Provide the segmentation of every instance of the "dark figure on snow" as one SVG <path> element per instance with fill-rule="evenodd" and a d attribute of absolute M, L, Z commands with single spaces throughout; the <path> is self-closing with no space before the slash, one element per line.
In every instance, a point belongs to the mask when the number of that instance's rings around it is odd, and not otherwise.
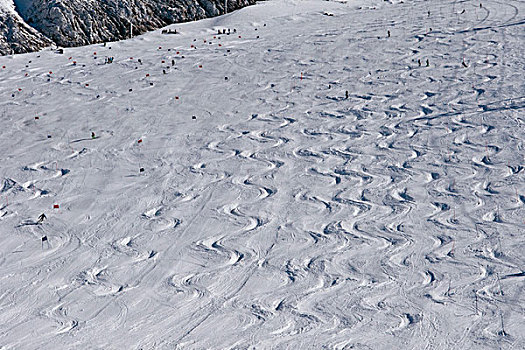
<path fill-rule="evenodd" d="M 48 236 L 42 236 L 41 241 L 41 246 L 43 250 L 44 246 L 44 241 L 47 245 L 49 249 L 50 246 L 49 241 L 47 237 Z"/>
<path fill-rule="evenodd" d="M 348 89 L 345 93 L 345 96 L 347 100 L 349 97 L 349 92 Z"/>
<path fill-rule="evenodd" d="M 429 63 L 429 59 L 426 59 L 426 67 L 429 67 L 431 65 Z"/>
<path fill-rule="evenodd" d="M 91 134 L 92 139 L 95 139 L 96 137 L 95 133 L 93 131 Z"/>
<path fill-rule="evenodd" d="M 41 224 L 45 219 L 47 219 L 46 215 L 43 212 L 38 218 L 37 224 Z"/>
<path fill-rule="evenodd" d="M 421 61 L 422 60 L 418 59 L 418 65 L 421 66 L 422 64 L 421 65 Z"/>
<path fill-rule="evenodd" d="M 389 29 L 387 32 L 388 37 L 392 36 L 391 35 L 391 33 Z"/>

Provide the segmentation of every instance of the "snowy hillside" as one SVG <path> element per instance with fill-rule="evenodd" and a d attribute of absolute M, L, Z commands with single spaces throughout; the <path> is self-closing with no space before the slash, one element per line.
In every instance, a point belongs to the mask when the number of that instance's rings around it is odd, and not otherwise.
<path fill-rule="evenodd" d="M 39 53 L 0 57 L 0 349 L 525 349 L 525 257 L 525 101 L 524 66 L 525 3 L 521 1 L 403 1 L 358 0 L 345 2 L 270 0 L 221 17 L 170 27 L 181 34 L 164 36 L 159 30 L 127 41 Z"/>

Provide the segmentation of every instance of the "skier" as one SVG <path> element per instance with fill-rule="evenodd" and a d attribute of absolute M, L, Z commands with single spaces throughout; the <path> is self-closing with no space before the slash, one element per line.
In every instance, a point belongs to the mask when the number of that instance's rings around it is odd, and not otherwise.
<path fill-rule="evenodd" d="M 96 137 L 95 133 L 93 131 L 91 134 L 92 139 L 95 139 Z"/>
<path fill-rule="evenodd" d="M 45 219 L 47 219 L 46 215 L 43 212 L 38 218 L 37 224 L 41 224 Z"/>

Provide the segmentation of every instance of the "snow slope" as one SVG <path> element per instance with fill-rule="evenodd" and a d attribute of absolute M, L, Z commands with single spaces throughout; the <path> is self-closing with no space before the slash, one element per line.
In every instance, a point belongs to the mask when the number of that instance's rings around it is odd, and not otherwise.
<path fill-rule="evenodd" d="M 0 349 L 525 349 L 524 330 L 525 168 L 524 1 L 453 1 L 395 1 L 363 0 L 346 2 L 272 0 L 217 18 L 169 27 L 182 33 L 174 36 L 153 32 L 127 41 L 67 49 L 62 56 L 51 51 L 0 58 L 0 182 Z M 41 212 L 48 216 L 42 225 L 35 224 Z M 230 27 L 231 35 L 215 34 Z M 113 64 L 103 64 L 108 56 L 114 57 Z"/>

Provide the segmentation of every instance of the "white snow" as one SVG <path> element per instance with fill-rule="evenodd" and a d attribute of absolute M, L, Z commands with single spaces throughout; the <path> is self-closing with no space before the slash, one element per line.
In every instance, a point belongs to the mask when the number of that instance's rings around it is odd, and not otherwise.
<path fill-rule="evenodd" d="M 182 33 L 164 36 L 158 31 L 121 42 L 66 49 L 63 55 L 51 51 L 0 58 L 0 349 L 524 349 L 525 210 L 524 109 L 524 1 L 475 1 L 393 1 L 365 0 L 344 2 L 271 0 L 218 18 L 169 27 Z M 40 226 L 35 223 L 42 212 L 48 217 Z M 104 64 L 105 57 L 115 57 L 114 64 Z M 231 35 L 215 34 L 230 27 Z"/>
<path fill-rule="evenodd" d="M 15 8 L 13 0 L 0 0 L 0 12 L 7 13 L 13 13 L 15 12 Z"/>

